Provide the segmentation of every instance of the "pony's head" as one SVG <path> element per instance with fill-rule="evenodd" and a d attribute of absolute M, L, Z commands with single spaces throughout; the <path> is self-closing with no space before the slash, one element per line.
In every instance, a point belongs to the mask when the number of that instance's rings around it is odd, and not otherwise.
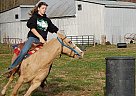
<path fill-rule="evenodd" d="M 75 58 L 83 58 L 84 52 L 73 43 L 72 41 L 62 34 L 58 32 L 57 35 L 59 36 L 57 38 L 60 43 L 61 43 L 62 47 L 62 52 L 63 54 L 67 54 L 69 56 Z"/>

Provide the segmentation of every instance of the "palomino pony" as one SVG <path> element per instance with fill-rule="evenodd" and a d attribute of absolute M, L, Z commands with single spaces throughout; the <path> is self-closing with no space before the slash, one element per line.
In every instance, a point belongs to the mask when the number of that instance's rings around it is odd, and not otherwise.
<path fill-rule="evenodd" d="M 46 44 L 43 45 L 43 48 L 38 51 L 29 57 L 23 60 L 20 67 L 20 77 L 19 77 L 17 82 L 12 92 L 11 96 L 17 96 L 17 92 L 19 88 L 20 88 L 23 83 L 27 83 L 30 82 L 30 86 L 25 95 L 23 96 L 30 96 L 33 91 L 40 86 L 41 82 L 47 77 L 50 67 L 53 62 L 53 61 L 58 55 L 62 53 L 74 58 L 82 58 L 84 53 L 84 52 L 79 49 L 71 40 L 65 37 L 65 36 L 58 32 L 58 34 L 57 32 L 58 37 L 53 39 Z M 8 84 L 4 87 L 1 93 L 3 96 L 5 93 L 8 85 L 13 79 L 13 75 L 12 75 L 9 80 Z"/>

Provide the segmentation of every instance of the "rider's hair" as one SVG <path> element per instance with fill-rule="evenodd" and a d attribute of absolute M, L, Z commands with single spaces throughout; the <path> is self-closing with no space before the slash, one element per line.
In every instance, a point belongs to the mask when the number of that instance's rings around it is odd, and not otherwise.
<path fill-rule="evenodd" d="M 49 5 L 44 2 L 39 2 L 37 6 L 35 6 L 31 11 L 30 9 L 29 15 L 31 15 L 31 16 L 36 12 L 38 12 L 38 8 L 39 8 L 43 5 L 47 6 Z"/>

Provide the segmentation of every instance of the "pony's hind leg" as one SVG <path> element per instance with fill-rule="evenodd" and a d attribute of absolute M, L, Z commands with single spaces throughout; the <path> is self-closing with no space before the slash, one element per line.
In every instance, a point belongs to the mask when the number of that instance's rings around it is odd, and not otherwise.
<path fill-rule="evenodd" d="M 20 88 L 23 83 L 23 78 L 20 76 L 15 86 L 11 95 L 12 96 L 17 96 L 17 92 L 19 88 Z"/>
<path fill-rule="evenodd" d="M 33 91 L 40 86 L 41 82 L 34 80 L 31 85 L 30 87 L 24 96 L 30 96 Z"/>
<path fill-rule="evenodd" d="M 9 79 L 8 83 L 6 84 L 1 92 L 1 95 L 4 96 L 8 86 L 13 80 L 14 77 L 13 74 L 12 74 Z"/>
<path fill-rule="evenodd" d="M 49 75 L 52 67 L 52 63 L 49 68 L 49 71 L 47 75 L 43 81 L 42 82 L 40 86 L 43 90 L 46 85 L 47 87 L 47 78 Z M 45 82 L 46 82 L 46 83 L 45 84 Z"/>
<path fill-rule="evenodd" d="M 33 79 L 30 87 L 24 96 L 30 96 L 33 91 L 41 85 L 41 83 L 46 76 L 48 75 L 49 69 L 50 68 L 46 68 L 43 72 L 40 73 L 40 75 L 36 75 L 38 76 Z"/>

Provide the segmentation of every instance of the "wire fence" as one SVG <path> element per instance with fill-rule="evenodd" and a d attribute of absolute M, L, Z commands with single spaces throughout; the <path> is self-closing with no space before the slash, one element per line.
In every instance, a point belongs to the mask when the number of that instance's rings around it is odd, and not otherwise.
<path fill-rule="evenodd" d="M 9 45 L 8 46 L 9 50 L 12 54 L 13 50 L 12 46 L 15 44 L 17 44 L 22 43 L 22 39 L 18 38 L 12 38 L 6 37 L 8 38 L 3 38 L 3 44 Z"/>
<path fill-rule="evenodd" d="M 67 36 L 67 38 L 71 39 L 71 41 L 75 43 L 77 46 L 78 44 L 78 48 L 79 46 L 81 50 L 86 50 L 86 47 L 93 46 L 95 47 L 95 41 L 94 37 L 95 39 L 94 35 L 83 35 L 81 36 Z"/>
<path fill-rule="evenodd" d="M 91 46 L 89 45 L 94 45 L 94 35 L 84 35 L 80 36 L 67 36 L 67 38 L 72 39 L 70 40 L 76 44 L 83 45 Z"/>
<path fill-rule="evenodd" d="M 67 38 L 71 39 L 71 41 L 75 43 L 77 46 L 78 44 L 78 48 L 79 47 L 83 50 L 85 50 L 86 47 L 91 46 L 95 46 L 95 42 L 94 35 L 83 35 L 81 36 L 67 36 Z M 9 46 L 10 49 L 11 47 L 11 45 L 16 44 L 22 43 L 22 39 L 18 38 L 3 38 L 3 42 L 4 44 L 8 44 Z"/>
<path fill-rule="evenodd" d="M 3 43 L 6 44 L 17 44 L 22 43 L 22 39 L 18 38 L 3 38 Z"/>

